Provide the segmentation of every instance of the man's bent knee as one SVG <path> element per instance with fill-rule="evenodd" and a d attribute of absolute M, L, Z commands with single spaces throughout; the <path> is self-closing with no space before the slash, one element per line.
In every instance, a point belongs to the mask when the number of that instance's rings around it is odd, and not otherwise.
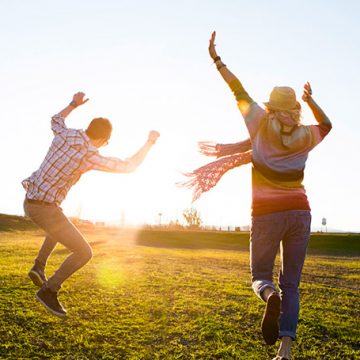
<path fill-rule="evenodd" d="M 88 246 L 83 249 L 81 253 L 82 257 L 82 258 L 84 262 L 85 263 L 89 262 L 92 258 L 93 257 L 93 253 L 91 248 L 89 244 Z"/>
<path fill-rule="evenodd" d="M 76 254 L 78 261 L 82 266 L 86 264 L 86 263 L 90 261 L 93 255 L 92 249 L 88 243 L 84 243 L 83 246 L 73 249 L 73 254 Z"/>

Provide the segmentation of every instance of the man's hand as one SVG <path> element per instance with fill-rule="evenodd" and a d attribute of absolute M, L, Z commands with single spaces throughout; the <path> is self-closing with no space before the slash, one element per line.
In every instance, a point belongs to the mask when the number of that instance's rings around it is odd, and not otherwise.
<path fill-rule="evenodd" d="M 65 118 L 77 107 L 85 103 L 90 99 L 84 99 L 85 95 L 85 93 L 81 92 L 77 92 L 77 93 L 73 95 L 73 98 L 71 102 L 61 111 L 58 114 L 60 117 Z"/>
<path fill-rule="evenodd" d="M 81 92 L 77 92 L 77 93 L 73 95 L 73 98 L 70 104 L 71 106 L 76 107 L 77 107 L 84 104 L 85 103 L 89 100 L 88 98 L 84 99 L 85 95 L 85 93 Z"/>
<path fill-rule="evenodd" d="M 155 144 L 157 140 L 160 135 L 160 133 L 156 131 L 152 130 L 152 132 L 151 130 L 148 137 L 148 141 L 153 142 L 151 143 Z"/>
<path fill-rule="evenodd" d="M 213 60 L 218 56 L 215 49 L 215 43 L 216 31 L 214 31 L 211 36 L 210 40 L 209 41 L 209 48 L 208 48 L 210 56 Z"/>
<path fill-rule="evenodd" d="M 306 83 L 305 83 L 304 87 L 304 91 L 302 96 L 302 100 L 305 102 L 307 102 L 311 99 L 312 93 L 312 91 L 311 86 L 309 82 L 308 82 Z"/>

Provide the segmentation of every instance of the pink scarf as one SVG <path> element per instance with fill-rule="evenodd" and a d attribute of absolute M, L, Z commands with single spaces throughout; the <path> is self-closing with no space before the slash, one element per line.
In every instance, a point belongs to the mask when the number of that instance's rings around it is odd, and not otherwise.
<path fill-rule="evenodd" d="M 251 147 L 251 142 L 250 139 L 234 144 L 218 144 L 207 142 L 199 142 L 199 152 L 207 156 L 214 156 L 220 159 L 203 166 L 189 173 L 183 174 L 191 179 L 178 184 L 179 186 L 193 189 L 193 197 L 192 202 L 195 202 L 203 193 L 208 191 L 215 186 L 226 172 L 236 167 L 250 163 L 252 154 Z"/>

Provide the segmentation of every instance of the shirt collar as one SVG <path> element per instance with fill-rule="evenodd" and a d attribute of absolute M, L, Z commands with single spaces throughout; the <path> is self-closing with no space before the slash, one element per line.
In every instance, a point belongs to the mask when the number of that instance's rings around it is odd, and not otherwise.
<path fill-rule="evenodd" d="M 98 148 L 94 146 L 91 142 L 91 140 L 84 130 L 80 130 L 80 132 L 85 141 L 86 145 L 90 151 L 98 152 Z"/>

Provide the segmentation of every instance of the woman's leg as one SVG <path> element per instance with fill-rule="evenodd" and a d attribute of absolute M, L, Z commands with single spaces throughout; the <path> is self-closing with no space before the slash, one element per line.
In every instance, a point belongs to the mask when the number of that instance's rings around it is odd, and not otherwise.
<path fill-rule="evenodd" d="M 252 218 L 252 223 L 250 237 L 250 266 L 252 278 L 252 286 L 254 291 L 259 298 L 265 301 L 267 299 L 263 297 L 263 293 L 266 288 L 270 288 L 274 291 L 278 291 L 273 282 L 273 269 L 276 256 L 283 233 L 283 226 L 281 216 L 282 212 L 278 214 L 272 214 L 255 217 Z"/>
<path fill-rule="evenodd" d="M 306 254 L 306 251 L 310 236 L 311 215 L 309 211 L 292 211 L 287 213 L 289 213 L 287 231 L 284 237 L 280 248 L 281 262 L 282 265 L 279 277 L 279 283 L 281 300 L 280 336 L 288 336 L 295 340 L 299 313 L 299 285 L 303 266 Z"/>
<path fill-rule="evenodd" d="M 254 217 L 252 222 L 251 237 L 251 259 L 252 287 L 259 298 L 266 302 L 266 305 L 261 325 L 262 334 L 266 343 L 270 345 L 274 344 L 278 340 L 279 334 L 280 298 L 277 289 L 272 280 L 273 276 L 273 270 L 275 258 L 283 235 L 284 229 L 283 213 L 275 213 L 258 217 Z"/>

